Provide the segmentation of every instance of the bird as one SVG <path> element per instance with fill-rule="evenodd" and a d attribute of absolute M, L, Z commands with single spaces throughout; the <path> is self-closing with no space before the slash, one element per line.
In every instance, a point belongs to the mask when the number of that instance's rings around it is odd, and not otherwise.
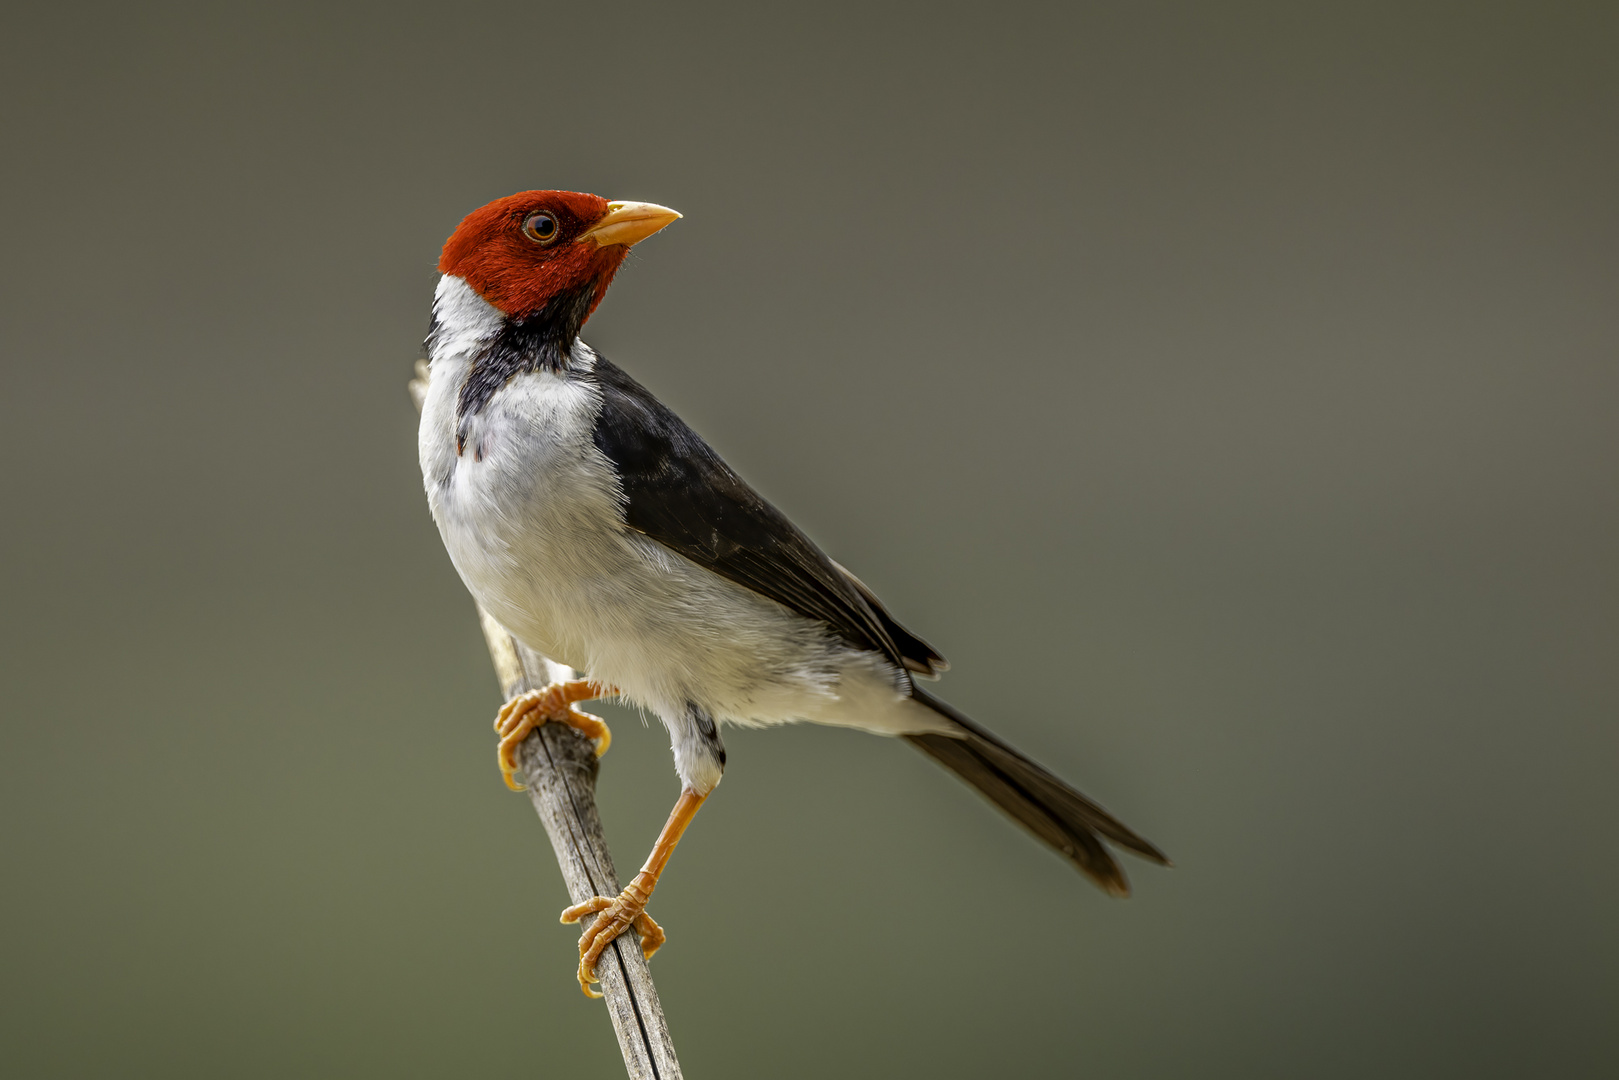
<path fill-rule="evenodd" d="M 456 571 L 482 608 L 520 642 L 582 675 L 515 696 L 496 713 L 497 760 L 506 785 L 518 789 L 518 746 L 539 724 L 561 722 L 581 730 L 604 752 L 611 736 L 603 720 L 577 708 L 584 701 L 616 696 L 656 716 L 668 730 L 681 793 L 641 872 L 615 897 L 598 896 L 563 911 L 564 924 L 597 915 L 580 939 L 577 977 L 584 994 L 597 998 L 595 964 L 609 943 L 633 925 L 648 958 L 667 938 L 645 909 L 681 835 L 722 778 L 727 760 L 722 729 L 809 722 L 904 739 L 974 788 L 1111 895 L 1128 896 L 1129 884 L 1105 841 L 1156 864 L 1170 865 L 1163 853 L 1097 804 L 921 685 L 947 669 L 943 656 L 895 620 L 875 594 L 762 497 L 669 407 L 579 337 L 633 247 L 682 216 L 664 206 L 567 191 L 533 190 L 498 199 L 467 214 L 443 246 L 425 346 L 429 362 L 417 445 L 428 506 Z"/>

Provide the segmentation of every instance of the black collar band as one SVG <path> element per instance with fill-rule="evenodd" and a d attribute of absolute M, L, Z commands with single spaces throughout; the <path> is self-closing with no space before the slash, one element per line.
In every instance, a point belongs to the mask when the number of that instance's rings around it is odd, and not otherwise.
<path fill-rule="evenodd" d="M 518 374 L 540 371 L 563 372 L 572 362 L 572 347 L 589 312 L 596 288 L 594 281 L 575 290 L 556 296 L 537 312 L 523 319 L 507 319 L 501 329 L 475 356 L 458 396 L 457 419 L 479 413 L 497 391 Z"/>

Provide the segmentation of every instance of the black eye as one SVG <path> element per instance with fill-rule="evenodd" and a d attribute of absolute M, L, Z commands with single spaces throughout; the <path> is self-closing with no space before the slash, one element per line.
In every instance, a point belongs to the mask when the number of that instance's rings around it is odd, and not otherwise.
<path fill-rule="evenodd" d="M 523 226 L 523 232 L 531 239 L 543 245 L 551 243 L 557 236 L 559 232 L 559 226 L 557 221 L 550 213 L 539 212 L 529 215 L 525 220 Z"/>

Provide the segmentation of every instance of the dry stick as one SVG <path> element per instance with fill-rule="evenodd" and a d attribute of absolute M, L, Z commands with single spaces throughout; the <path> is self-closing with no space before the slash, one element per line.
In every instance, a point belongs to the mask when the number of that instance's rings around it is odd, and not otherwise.
<path fill-rule="evenodd" d="M 581 903 L 594 896 L 615 896 L 621 889 L 594 800 L 598 764 L 592 739 L 564 724 L 545 724 L 534 731 L 518 749 L 528 794 L 548 834 L 573 903 Z M 633 926 L 612 942 L 597 963 L 597 974 L 630 1080 L 680 1080 L 682 1075 L 662 1009 Z M 572 669 L 545 658 L 512 638 L 499 624 L 480 608 L 480 619 L 503 695 L 507 701 L 521 692 L 577 677 Z M 410 384 L 411 395 L 420 409 L 425 388 L 426 364 L 417 362 L 417 379 Z M 581 930 L 589 927 L 594 917 L 581 919 Z"/>

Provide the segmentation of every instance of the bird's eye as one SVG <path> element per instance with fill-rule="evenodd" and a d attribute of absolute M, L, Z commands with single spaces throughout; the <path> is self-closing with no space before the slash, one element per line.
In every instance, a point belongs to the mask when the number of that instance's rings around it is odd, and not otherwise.
<path fill-rule="evenodd" d="M 548 244 L 555 240 L 559 232 L 558 221 L 550 213 L 538 212 L 528 216 L 525 220 L 523 226 L 523 232 L 531 239 L 543 245 Z"/>

